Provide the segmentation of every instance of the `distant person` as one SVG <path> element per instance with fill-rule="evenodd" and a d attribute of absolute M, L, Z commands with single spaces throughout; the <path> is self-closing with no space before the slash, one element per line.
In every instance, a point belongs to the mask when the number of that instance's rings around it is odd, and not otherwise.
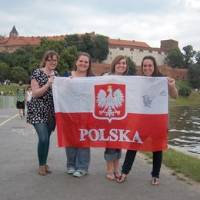
<path fill-rule="evenodd" d="M 22 119 L 24 115 L 25 117 L 25 89 L 24 89 L 22 81 L 19 81 L 19 85 L 16 92 L 17 101 L 16 104 L 16 108 L 18 109 L 20 118 Z"/>
<path fill-rule="evenodd" d="M 28 108 L 29 106 L 30 100 L 31 102 L 32 94 L 32 90 L 30 85 L 28 85 L 25 96 L 25 100 L 26 106 L 24 106 Z"/>
<path fill-rule="evenodd" d="M 68 77 L 69 75 L 68 71 L 66 71 L 63 73 L 63 77 Z"/>
<path fill-rule="evenodd" d="M 159 72 L 155 58 L 151 56 L 145 56 L 142 61 L 141 66 L 141 72 L 142 76 L 155 77 L 160 77 L 164 76 Z M 159 185 L 159 179 L 160 171 L 162 163 L 162 150 L 157 151 L 152 152 L 153 154 L 153 165 L 151 174 L 152 178 L 151 183 L 153 185 Z M 135 150 L 127 150 L 124 162 L 122 168 L 122 173 L 121 177 L 117 179 L 117 182 L 121 183 L 125 181 L 132 167 L 137 151 Z M 175 80 L 171 78 L 168 77 L 168 87 L 169 95 L 174 98 L 176 98 L 178 95 L 177 88 L 176 90 Z"/>
<path fill-rule="evenodd" d="M 30 102 L 32 97 L 32 90 L 30 84 L 27 88 L 25 97 L 26 103 Z"/>
<path fill-rule="evenodd" d="M 44 176 L 51 172 L 47 164 L 47 160 L 49 148 L 50 136 L 52 132 L 55 128 L 55 116 L 53 100 L 52 91 L 52 84 L 57 73 L 55 70 L 57 66 L 58 62 L 58 54 L 54 51 L 46 51 L 41 61 L 40 68 L 34 70 L 31 77 L 31 81 L 32 97 L 29 103 L 27 114 L 27 122 L 31 123 L 34 127 L 37 133 L 38 137 L 38 150 L 37 148 L 39 164 L 38 175 Z"/>

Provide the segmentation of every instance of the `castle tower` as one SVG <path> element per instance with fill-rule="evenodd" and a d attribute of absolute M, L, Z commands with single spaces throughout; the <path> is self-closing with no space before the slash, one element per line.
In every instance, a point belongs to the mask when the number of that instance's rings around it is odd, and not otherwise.
<path fill-rule="evenodd" d="M 18 33 L 15 27 L 14 25 L 9 35 L 9 37 L 18 37 L 19 34 Z"/>
<path fill-rule="evenodd" d="M 161 43 L 160 48 L 163 50 L 168 52 L 170 50 L 174 49 L 179 48 L 178 45 L 178 41 L 170 39 L 168 40 L 161 40 Z"/>

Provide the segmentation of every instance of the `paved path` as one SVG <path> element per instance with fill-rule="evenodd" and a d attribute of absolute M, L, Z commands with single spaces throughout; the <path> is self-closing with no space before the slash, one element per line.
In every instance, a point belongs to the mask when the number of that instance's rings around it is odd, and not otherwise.
<path fill-rule="evenodd" d="M 200 188 L 198 184 L 188 184 L 188 182 L 177 179 L 169 170 L 163 167 L 161 173 L 161 182 L 160 186 L 150 186 L 150 178 L 151 164 L 141 155 L 137 157 L 134 167 L 129 176 L 127 181 L 123 184 L 119 184 L 115 182 L 107 181 L 104 176 L 104 171 L 105 163 L 103 157 L 103 149 L 92 149 L 92 156 L 90 171 L 89 175 L 80 179 L 70 176 L 65 173 L 65 167 L 66 157 L 63 149 L 56 147 L 56 138 L 55 133 L 52 137 L 49 158 L 49 164 L 54 173 L 45 177 L 42 177 L 36 174 L 37 164 L 36 147 L 37 139 L 35 132 L 31 126 L 25 123 L 25 120 L 20 120 L 17 116 L 0 126 L 0 200 L 126 200 L 132 199 L 137 200 L 200 200 Z M 0 110 L 0 124 L 17 113 L 13 110 Z"/>

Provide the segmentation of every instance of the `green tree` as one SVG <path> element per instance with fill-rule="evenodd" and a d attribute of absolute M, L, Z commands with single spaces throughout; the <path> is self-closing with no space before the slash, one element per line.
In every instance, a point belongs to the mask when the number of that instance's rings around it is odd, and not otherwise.
<path fill-rule="evenodd" d="M 108 41 L 108 37 L 101 35 L 96 35 L 94 38 L 94 44 L 92 52 L 92 56 L 94 60 L 95 61 L 100 62 L 106 59 L 109 52 Z"/>
<path fill-rule="evenodd" d="M 196 53 L 193 49 L 194 48 L 190 45 L 186 45 L 188 46 L 183 47 L 183 51 L 184 51 L 183 55 L 184 59 L 184 67 L 185 65 L 188 69 L 190 65 L 193 64 L 193 59 Z"/>
<path fill-rule="evenodd" d="M 183 55 L 180 50 L 179 48 L 175 48 L 177 49 L 173 49 L 169 51 L 165 61 L 167 64 L 174 68 L 178 67 L 179 68 L 183 67 L 184 64 Z"/>
<path fill-rule="evenodd" d="M 0 65 L 0 81 L 3 81 L 7 79 L 10 79 L 9 75 L 10 69 L 8 65 L 8 64 L 1 62 Z"/>
<path fill-rule="evenodd" d="M 93 61 L 97 61 L 100 62 L 105 59 L 106 59 L 108 52 L 108 38 L 104 36 L 100 35 L 96 35 L 87 33 L 83 35 L 72 34 L 74 35 L 67 35 L 65 39 L 66 43 L 68 47 L 72 46 L 76 46 L 77 50 L 79 51 L 83 51 L 89 53 L 91 56 Z"/>
<path fill-rule="evenodd" d="M 67 47 L 70 46 L 76 46 L 77 50 L 80 51 L 81 47 L 81 46 L 80 42 L 81 44 L 81 39 L 79 35 L 77 34 L 70 34 L 72 35 L 67 35 L 65 38 L 66 43 Z"/>
<path fill-rule="evenodd" d="M 136 64 L 132 61 L 130 57 L 128 57 L 127 60 L 127 64 L 129 68 L 128 73 L 128 75 L 135 75 L 136 73 Z"/>
<path fill-rule="evenodd" d="M 198 51 L 197 53 L 196 51 L 195 59 L 197 64 L 200 64 L 200 51 Z"/>
<path fill-rule="evenodd" d="M 189 67 L 188 72 L 188 79 L 190 83 L 193 88 L 200 88 L 200 64 L 193 64 L 193 65 Z"/>
<path fill-rule="evenodd" d="M 37 60 L 41 60 L 44 54 L 47 50 L 53 50 L 55 51 L 60 55 L 64 48 L 66 48 L 65 41 L 60 40 L 62 41 L 48 40 L 47 38 L 43 38 L 41 41 L 40 46 L 39 46 L 34 49 L 34 53 L 35 57 Z"/>
<path fill-rule="evenodd" d="M 11 71 L 11 77 L 13 81 L 17 83 L 17 82 L 22 81 L 27 83 L 29 81 L 29 77 L 27 72 L 24 68 L 17 66 L 15 67 L 13 67 Z"/>
<path fill-rule="evenodd" d="M 74 46 L 70 46 L 72 47 L 68 47 L 67 49 L 64 49 L 60 56 L 60 62 L 59 62 L 60 64 L 58 68 L 58 70 L 61 75 L 65 72 L 67 71 L 71 71 L 73 67 L 75 59 L 77 55 L 77 48 Z"/>

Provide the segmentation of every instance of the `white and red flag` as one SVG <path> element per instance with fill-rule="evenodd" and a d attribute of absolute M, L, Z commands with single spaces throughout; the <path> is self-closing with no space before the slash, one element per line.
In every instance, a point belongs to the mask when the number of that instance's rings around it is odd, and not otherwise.
<path fill-rule="evenodd" d="M 56 118 L 58 142 L 58 146 L 63 147 L 97 147 L 120 148 L 150 151 L 155 151 L 167 149 L 168 115 L 168 90 L 167 79 L 164 77 L 152 77 L 130 76 L 102 76 L 100 77 L 90 77 L 72 78 L 56 77 L 53 86 L 53 93 Z"/>

